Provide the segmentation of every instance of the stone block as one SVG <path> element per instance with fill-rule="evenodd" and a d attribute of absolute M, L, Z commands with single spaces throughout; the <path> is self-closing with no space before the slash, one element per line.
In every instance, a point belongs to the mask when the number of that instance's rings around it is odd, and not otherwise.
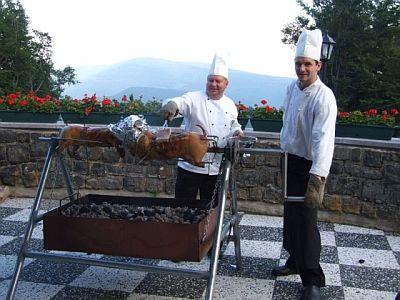
<path fill-rule="evenodd" d="M 400 183 L 400 165 L 385 165 L 383 169 L 384 169 L 384 177 L 385 181 L 390 182 L 392 182 L 398 184 Z"/>
<path fill-rule="evenodd" d="M 36 163 L 27 163 L 21 165 L 22 176 L 21 177 L 24 187 L 28 188 L 31 187 L 36 187 L 38 184 L 40 179 L 40 175 L 41 175 L 39 171 Z"/>
<path fill-rule="evenodd" d="M 384 185 L 382 181 L 365 181 L 363 184 L 362 189 L 361 198 L 366 200 L 369 202 L 376 202 L 378 198 L 379 199 L 381 200 L 380 202 L 385 199 L 386 199 L 385 193 L 385 189 Z"/>
<path fill-rule="evenodd" d="M 260 201 L 263 197 L 263 188 L 261 187 L 252 187 L 248 189 L 249 193 L 249 200 L 256 201 Z"/>
<path fill-rule="evenodd" d="M 361 203 L 359 199 L 355 197 L 348 197 L 344 196 L 342 200 L 342 211 L 345 213 L 347 213 L 359 215 L 361 211 Z"/>
<path fill-rule="evenodd" d="M 330 195 L 326 194 L 324 195 L 323 204 L 323 208 L 324 208 L 331 211 L 342 212 L 342 197 L 339 195 Z"/>
<path fill-rule="evenodd" d="M 344 166 L 344 162 L 339 160 L 333 160 L 332 163 L 330 170 L 330 174 L 342 174 L 343 172 Z"/>
<path fill-rule="evenodd" d="M 29 143 L 31 142 L 30 133 L 26 132 L 17 132 L 16 135 L 16 141 L 19 143 Z"/>
<path fill-rule="evenodd" d="M 370 203 L 364 202 L 362 202 L 361 205 L 361 215 L 365 216 L 369 218 L 373 218 L 373 219 L 377 218 L 377 210 L 375 206 Z"/>
<path fill-rule="evenodd" d="M 14 164 L 27 162 L 30 160 L 29 147 L 27 144 L 15 144 L 11 145 L 7 145 L 7 157 L 9 162 Z"/>
<path fill-rule="evenodd" d="M 274 203 L 283 203 L 284 199 L 283 198 L 282 190 L 277 188 L 273 185 L 272 184 L 268 184 L 265 189 L 264 197 L 261 199 L 265 202 Z"/>
<path fill-rule="evenodd" d="M 146 192 L 155 193 L 165 192 L 164 191 L 164 180 L 162 180 L 158 178 L 147 178 L 146 185 Z"/>
<path fill-rule="evenodd" d="M 349 176 L 342 176 L 334 175 L 329 177 L 326 184 L 327 192 L 330 194 L 348 195 L 359 196 L 361 192 L 361 183 L 360 179 L 351 177 Z"/>
<path fill-rule="evenodd" d="M 111 176 L 106 176 L 108 177 L 103 177 L 91 178 L 87 180 L 86 181 L 86 186 L 88 189 L 92 189 L 96 190 L 100 189 L 105 190 L 121 190 L 123 187 L 123 179 L 119 177 Z"/>
<path fill-rule="evenodd" d="M 334 151 L 334 159 L 341 160 L 349 160 L 351 156 L 351 149 L 347 147 L 339 146 L 335 146 Z"/>
<path fill-rule="evenodd" d="M 265 186 L 269 184 L 274 184 L 276 180 L 275 181 L 276 174 L 275 176 L 276 170 L 276 169 L 269 167 L 260 167 L 258 172 L 253 179 L 257 183 L 262 186 Z M 257 179 L 258 176 L 258 181 Z"/>
<path fill-rule="evenodd" d="M 171 178 L 173 179 L 166 179 L 165 184 L 165 193 L 170 195 L 174 195 L 175 191 L 175 186 L 176 182 L 175 178 Z"/>
<path fill-rule="evenodd" d="M 6 161 L 7 159 L 7 155 L 6 146 L 4 145 L 0 145 L 0 161 L 3 162 L 3 161 L 7 163 Z"/>
<path fill-rule="evenodd" d="M 101 177 L 106 175 L 106 168 L 104 163 L 92 163 L 90 167 L 90 174 L 93 176 L 97 176 Z"/>
<path fill-rule="evenodd" d="M 361 162 L 361 160 L 362 152 L 360 148 L 352 148 L 351 151 L 351 161 L 356 162 Z"/>
<path fill-rule="evenodd" d="M 10 195 L 10 191 L 8 186 L 0 186 L 0 203 L 1 203 L 8 199 Z"/>
<path fill-rule="evenodd" d="M 16 142 L 17 138 L 17 131 L 6 129 L 0 129 L 0 143 L 12 143 Z"/>
<path fill-rule="evenodd" d="M 103 162 L 110 163 L 116 163 L 120 161 L 120 156 L 116 150 L 115 148 L 104 148 L 104 153 L 103 151 L 102 158 Z"/>
<path fill-rule="evenodd" d="M 261 173 L 256 171 L 258 170 L 251 170 L 245 169 L 240 172 L 239 171 L 237 175 L 238 185 L 240 187 L 254 187 L 257 185 L 258 181 L 258 174 Z"/>
<path fill-rule="evenodd" d="M 376 179 L 382 179 L 383 175 L 380 169 L 363 166 L 361 166 L 358 164 L 353 163 L 349 161 L 344 162 L 344 167 L 346 171 L 346 173 L 352 176 L 357 178 Z"/>
<path fill-rule="evenodd" d="M 13 186 L 15 186 L 17 182 L 17 179 L 20 177 L 21 173 L 20 169 L 18 166 L 14 165 L 10 165 L 10 166 L 1 167 L 0 170 L 0 176 L 1 180 L 4 185 Z"/>
<path fill-rule="evenodd" d="M 29 145 L 30 149 L 30 155 L 32 158 L 41 157 L 43 158 L 46 157 L 49 145 L 49 143 L 37 141 L 34 141 Z"/>
<path fill-rule="evenodd" d="M 132 174 L 123 178 L 123 185 L 126 190 L 134 192 L 143 192 L 145 191 L 146 183 L 146 179 L 144 175 L 132 175 Z"/>
<path fill-rule="evenodd" d="M 377 150 L 373 150 L 367 149 L 366 151 L 365 149 L 362 157 L 363 157 L 362 161 L 364 166 L 375 167 L 381 167 L 382 163 L 382 151 Z"/>
<path fill-rule="evenodd" d="M 237 191 L 237 197 L 238 201 L 240 200 L 245 201 L 249 200 L 249 189 L 247 188 L 238 188 Z"/>

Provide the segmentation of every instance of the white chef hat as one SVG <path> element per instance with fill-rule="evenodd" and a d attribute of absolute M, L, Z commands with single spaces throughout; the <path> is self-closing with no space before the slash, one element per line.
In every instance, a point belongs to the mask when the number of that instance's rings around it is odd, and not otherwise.
<path fill-rule="evenodd" d="M 227 80 L 228 78 L 228 67 L 226 57 L 228 55 L 224 55 L 221 53 L 217 52 L 214 57 L 213 61 L 211 65 L 210 70 L 208 75 L 219 75 L 225 77 Z"/>
<path fill-rule="evenodd" d="M 311 58 L 315 60 L 320 61 L 321 50 L 323 38 L 322 40 L 322 34 L 320 29 L 311 30 L 303 29 L 298 40 L 296 47 L 296 52 L 295 57 L 306 57 Z"/>

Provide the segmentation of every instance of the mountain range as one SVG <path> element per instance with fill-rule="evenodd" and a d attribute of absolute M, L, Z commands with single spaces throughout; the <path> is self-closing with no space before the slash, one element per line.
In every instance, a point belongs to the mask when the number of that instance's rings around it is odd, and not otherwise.
<path fill-rule="evenodd" d="M 73 97 L 82 98 L 84 94 L 91 95 L 95 93 L 99 97 L 105 96 L 118 99 L 125 95 L 132 95 L 136 98 L 142 96 L 144 100 L 153 99 L 164 99 L 180 95 L 186 92 L 205 89 L 206 79 L 210 66 L 206 64 L 187 62 L 178 62 L 154 58 L 136 58 L 109 66 L 88 66 L 76 68 L 79 83 L 75 85 L 66 87 L 64 94 Z M 292 78 L 264 75 L 229 69 L 229 85 L 225 92 L 236 103 L 240 102 L 247 105 L 260 104 L 260 99 L 266 99 L 269 105 L 278 107 L 282 105 L 287 85 L 293 80 Z"/>

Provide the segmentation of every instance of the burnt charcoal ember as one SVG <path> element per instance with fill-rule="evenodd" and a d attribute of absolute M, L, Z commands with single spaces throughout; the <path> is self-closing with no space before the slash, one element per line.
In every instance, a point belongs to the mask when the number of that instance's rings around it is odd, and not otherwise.
<path fill-rule="evenodd" d="M 74 204 L 65 209 L 61 213 L 65 216 L 74 217 L 97 218 L 123 219 L 141 222 L 145 221 L 152 222 L 163 222 L 187 224 L 192 224 L 197 223 L 206 218 L 210 211 L 202 209 L 185 207 L 174 207 L 152 206 L 147 207 L 121 204 L 111 204 L 107 202 L 104 202 L 100 204 L 91 203 L 90 205 L 84 204 Z"/>

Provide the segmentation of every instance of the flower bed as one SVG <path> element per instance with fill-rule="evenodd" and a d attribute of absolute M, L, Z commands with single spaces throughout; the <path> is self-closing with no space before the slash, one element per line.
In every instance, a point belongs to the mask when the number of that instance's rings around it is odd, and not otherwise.
<path fill-rule="evenodd" d="M 132 114 L 140 115 L 151 114 L 158 114 L 162 102 L 155 99 L 145 102 L 141 98 L 137 99 L 130 97 L 123 96 L 120 100 L 112 99 L 105 97 L 101 99 L 97 98 L 96 94 L 89 96 L 85 94 L 83 98 L 79 99 L 68 97 L 61 99 L 56 99 L 47 94 L 45 97 L 40 97 L 31 92 L 25 95 L 18 92 L 0 98 L 0 121 L 20 121 L 31 122 L 31 120 L 38 122 L 55 122 L 60 114 L 67 123 L 88 123 L 107 124 L 111 122 L 116 122 L 123 117 Z M 44 116 L 46 116 L 49 121 L 45 121 Z"/>

